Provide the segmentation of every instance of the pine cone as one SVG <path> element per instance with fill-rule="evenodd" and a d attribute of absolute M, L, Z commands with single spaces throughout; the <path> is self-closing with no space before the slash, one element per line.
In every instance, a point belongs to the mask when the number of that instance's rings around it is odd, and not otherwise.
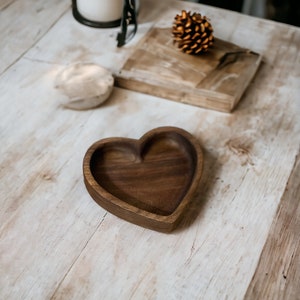
<path fill-rule="evenodd" d="M 186 53 L 191 54 L 198 54 L 202 52 L 206 52 L 213 44 L 214 39 L 212 26 L 207 18 L 198 13 L 194 13 L 192 14 L 183 10 L 181 15 L 176 15 L 173 25 L 173 29 L 172 31 L 174 38 L 174 42 L 178 44 L 179 49 Z"/>

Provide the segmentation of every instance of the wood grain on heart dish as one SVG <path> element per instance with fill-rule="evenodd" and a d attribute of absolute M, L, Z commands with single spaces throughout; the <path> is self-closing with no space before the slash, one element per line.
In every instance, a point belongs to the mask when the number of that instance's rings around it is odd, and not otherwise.
<path fill-rule="evenodd" d="M 196 139 L 184 130 L 173 127 L 161 127 L 148 132 L 139 140 L 124 138 L 109 138 L 98 141 L 89 148 L 84 158 L 83 170 L 86 187 L 89 193 L 98 204 L 112 213 L 126 220 L 142 226 L 161 231 L 171 231 L 178 223 L 187 205 L 191 200 L 196 190 L 201 176 L 203 160 L 201 148 Z"/>

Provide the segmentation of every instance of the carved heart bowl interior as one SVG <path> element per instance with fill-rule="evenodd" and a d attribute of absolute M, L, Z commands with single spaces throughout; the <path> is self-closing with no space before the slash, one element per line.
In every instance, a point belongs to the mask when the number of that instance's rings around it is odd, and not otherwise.
<path fill-rule="evenodd" d="M 179 128 L 173 127 L 160 127 L 150 131 L 138 140 L 125 138 L 107 138 L 94 143 L 86 152 L 83 163 L 83 169 L 85 185 L 92 198 L 103 208 L 121 218 L 141 226 L 164 232 L 170 232 L 177 226 L 188 204 L 192 199 L 197 189 L 202 172 L 203 158 L 201 147 L 196 139 L 189 133 Z"/>

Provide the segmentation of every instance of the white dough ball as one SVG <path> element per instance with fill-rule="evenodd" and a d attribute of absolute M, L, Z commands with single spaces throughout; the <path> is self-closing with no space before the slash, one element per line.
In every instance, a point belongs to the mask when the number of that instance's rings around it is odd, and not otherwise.
<path fill-rule="evenodd" d="M 81 110 L 93 108 L 98 106 L 108 99 L 113 89 L 114 79 L 111 72 L 98 65 L 90 63 L 77 63 L 67 67 L 56 76 L 55 86 L 64 96 L 62 100 L 62 103 L 65 107 L 73 109 Z"/>

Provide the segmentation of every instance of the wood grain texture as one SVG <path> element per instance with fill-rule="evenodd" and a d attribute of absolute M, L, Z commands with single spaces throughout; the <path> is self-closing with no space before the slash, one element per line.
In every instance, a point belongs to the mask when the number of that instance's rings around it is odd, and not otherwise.
<path fill-rule="evenodd" d="M 296 299 L 300 299 L 300 287 L 299 283 L 300 273 L 300 205 L 299 201 L 300 197 L 300 156 L 298 154 L 293 171 L 290 177 L 285 191 L 283 195 L 275 217 L 267 240 L 261 255 L 258 266 L 253 277 L 246 294 L 245 299 Z"/>
<path fill-rule="evenodd" d="M 227 112 L 231 112 L 237 104 L 245 90 L 255 74 L 261 62 L 261 56 L 246 49 L 237 46 L 231 43 L 215 38 L 214 47 L 208 52 L 201 55 L 190 55 L 180 52 L 174 44 L 170 28 L 160 28 L 155 26 L 138 45 L 132 55 L 126 62 L 122 68 L 116 75 L 116 84 L 120 87 L 160 97 L 207 108 Z"/>
<path fill-rule="evenodd" d="M 198 187 L 202 172 L 203 156 L 201 148 L 197 140 L 187 132 L 179 128 L 171 127 L 159 127 L 148 132 L 138 140 L 119 138 L 110 138 L 98 141 L 90 147 L 84 158 L 83 165 L 83 173 L 87 189 L 96 202 L 110 212 L 128 221 L 147 228 L 165 232 L 170 232 L 177 226 L 187 206 L 191 202 Z"/>
<path fill-rule="evenodd" d="M 1 20 L 0 25 L 0 45 L 1 51 L 0 70 L 0 74 L 15 62 L 27 52 L 27 50 L 34 46 L 44 35 L 70 6 L 70 1 L 66 0 L 60 1 L 58 0 L 49 2 L 41 1 L 28 0 L 24 1 L 6 1 L 0 4 L 0 10 L 2 5 L 2 11 L 0 11 L 0 16 Z M 23 17 L 19 17 L 21 13 Z"/>
<path fill-rule="evenodd" d="M 15 1 L 17 0 L 2 0 L 0 3 L 0 11 L 3 10 L 10 5 Z"/>
<path fill-rule="evenodd" d="M 298 153 L 300 141 L 299 97 L 300 89 L 300 28 L 277 23 L 203 5 L 169 0 L 141 0 L 138 35 L 122 49 L 115 46 L 118 29 L 98 30 L 81 25 L 73 19 L 71 9 L 66 12 L 56 2 L 23 0 L 14 2 L 20 8 L 19 13 L 14 5 L 7 6 L 1 13 L 0 27 L 5 29 L 5 40 L 12 44 L 19 39 L 14 52 L 0 46 L 1 62 L 5 67 L 0 77 L 0 285 L 0 299 L 227 299 L 243 299 L 255 272 Z M 256 75 L 232 114 L 225 114 L 115 87 L 111 98 L 100 108 L 81 112 L 64 109 L 60 105 L 62 95 L 53 87 L 57 75 L 68 63 L 83 62 L 97 63 L 116 73 L 131 55 L 138 43 L 162 15 L 168 14 L 170 20 L 181 8 L 199 11 L 211 18 L 218 37 L 263 55 L 264 59 Z M 120 219 L 107 212 L 92 200 L 84 185 L 82 173 L 82 158 L 93 141 L 115 136 L 138 139 L 146 132 L 159 126 L 175 126 L 190 132 L 203 146 L 205 162 L 199 189 L 177 228 L 169 235 L 145 229 Z M 36 9 L 41 5 L 50 6 L 54 16 L 61 16 L 49 27 L 49 18 L 40 18 L 41 34 L 33 44 L 29 37 L 36 31 L 36 23 L 24 21 L 32 18 L 31 9 Z M 16 23 L 10 24 L 12 15 L 18 15 L 23 26 L 19 33 Z M 291 295 L 299 289 L 292 281 L 286 287 Z M 166 28 L 170 23 L 159 21 L 159 26 Z M 292 257 L 292 253 L 284 252 L 281 257 Z"/>

